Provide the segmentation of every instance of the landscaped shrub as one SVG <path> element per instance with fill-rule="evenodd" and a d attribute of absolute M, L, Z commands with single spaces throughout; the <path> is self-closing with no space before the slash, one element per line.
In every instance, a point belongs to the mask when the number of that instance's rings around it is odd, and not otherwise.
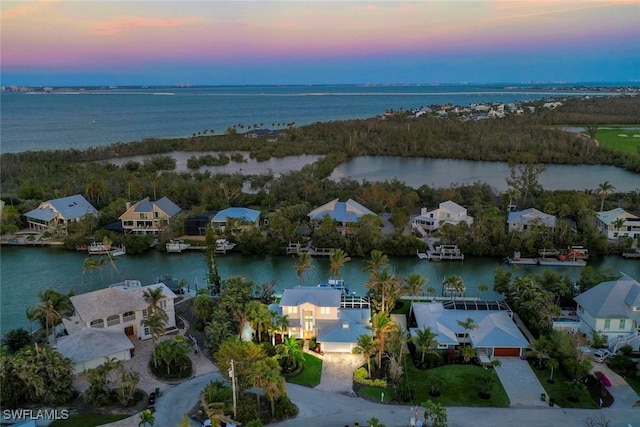
<path fill-rule="evenodd" d="M 380 388 L 387 388 L 387 381 L 382 379 L 378 379 L 374 380 L 370 379 L 366 368 L 362 367 L 355 370 L 353 376 L 355 382 L 359 384 Z"/>
<path fill-rule="evenodd" d="M 629 345 L 627 344 L 620 349 L 621 354 L 625 356 L 630 357 L 633 352 L 633 348 Z"/>
<path fill-rule="evenodd" d="M 246 396 L 239 400 L 237 407 L 237 420 L 244 424 L 248 422 L 259 418 L 259 409 L 255 400 Z"/>
<path fill-rule="evenodd" d="M 634 377 L 637 369 L 636 364 L 631 358 L 623 355 L 615 355 L 610 357 L 607 364 L 613 371 L 624 377 Z"/>
<path fill-rule="evenodd" d="M 293 404 L 287 395 L 285 395 L 275 402 L 275 419 L 278 421 L 286 419 L 293 417 L 297 415 L 299 411 L 298 407 Z"/>
<path fill-rule="evenodd" d="M 317 345 L 316 339 L 315 338 L 311 338 L 309 342 L 309 348 L 312 352 L 313 351 L 316 349 Z"/>

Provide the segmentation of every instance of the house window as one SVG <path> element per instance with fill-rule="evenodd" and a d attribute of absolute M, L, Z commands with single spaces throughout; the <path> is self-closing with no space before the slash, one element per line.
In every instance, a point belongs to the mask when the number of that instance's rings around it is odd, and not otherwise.
<path fill-rule="evenodd" d="M 154 218 L 158 218 L 160 217 L 159 212 L 155 211 L 157 212 L 154 212 Z"/>
<path fill-rule="evenodd" d="M 140 219 L 148 219 L 147 213 L 140 213 L 139 216 L 140 214 Z"/>
<path fill-rule="evenodd" d="M 625 330 L 626 324 L 626 319 L 620 319 L 619 324 L 619 329 L 623 330 L 624 328 Z"/>
<path fill-rule="evenodd" d="M 287 308 L 288 314 L 297 314 L 297 306 L 290 306 L 288 307 Z"/>
<path fill-rule="evenodd" d="M 142 315 L 143 319 L 147 319 L 148 317 L 148 313 L 147 309 L 143 309 L 142 311 Z"/>
<path fill-rule="evenodd" d="M 130 312 L 125 312 L 123 315 L 123 322 L 135 321 L 135 312 L 133 311 L 128 311 Z"/>
<path fill-rule="evenodd" d="M 604 324 L 604 328 L 605 330 L 609 330 L 610 328 L 610 323 L 611 323 L 610 319 L 605 319 Z"/>
<path fill-rule="evenodd" d="M 107 318 L 107 326 L 111 326 L 116 325 L 120 323 L 120 316 L 118 315 L 112 315 Z"/>
<path fill-rule="evenodd" d="M 103 319 L 97 319 L 90 322 L 90 326 L 94 328 L 104 328 L 104 323 Z"/>
<path fill-rule="evenodd" d="M 331 313 L 331 308 L 329 307 L 321 307 L 320 309 L 320 313 L 324 315 L 327 315 Z"/>

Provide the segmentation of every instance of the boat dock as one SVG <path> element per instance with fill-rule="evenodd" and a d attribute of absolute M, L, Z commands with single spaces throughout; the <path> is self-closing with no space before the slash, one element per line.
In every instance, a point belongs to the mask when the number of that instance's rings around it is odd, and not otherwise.
<path fill-rule="evenodd" d="M 625 258 L 628 259 L 640 259 L 640 250 L 638 249 L 637 249 L 634 251 L 625 252 L 621 255 Z"/>
<path fill-rule="evenodd" d="M 335 248 L 318 248 L 311 246 L 311 244 L 304 245 L 298 242 L 295 243 L 289 242 L 288 246 L 285 248 L 288 255 L 296 255 L 302 253 L 307 253 L 312 256 L 331 256 L 335 252 Z"/>
<path fill-rule="evenodd" d="M 464 260 L 464 255 L 460 250 L 457 245 L 442 245 L 434 247 L 432 239 L 427 240 L 428 249 L 426 253 L 417 253 L 419 259 L 426 259 L 434 262 L 445 260 L 452 260 L 450 261 L 460 260 L 460 261 Z"/>

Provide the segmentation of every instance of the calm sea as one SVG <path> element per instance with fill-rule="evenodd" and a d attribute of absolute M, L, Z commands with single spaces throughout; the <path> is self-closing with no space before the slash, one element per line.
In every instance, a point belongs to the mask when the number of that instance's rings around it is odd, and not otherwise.
<path fill-rule="evenodd" d="M 148 137 L 187 137 L 202 131 L 222 133 L 231 126 L 282 128 L 291 123 L 302 125 L 320 121 L 366 118 L 381 114 L 388 110 L 414 109 L 422 106 L 447 104 L 462 105 L 489 102 L 507 103 L 554 97 L 602 94 L 602 92 L 572 91 L 567 88 L 552 90 L 535 90 L 530 87 L 448 86 L 382 86 L 333 85 L 329 86 L 270 86 L 91 90 L 74 92 L 40 93 L 3 92 L 0 96 L 1 112 L 1 152 L 12 152 L 73 148 L 85 148 L 119 142 L 128 142 Z"/>

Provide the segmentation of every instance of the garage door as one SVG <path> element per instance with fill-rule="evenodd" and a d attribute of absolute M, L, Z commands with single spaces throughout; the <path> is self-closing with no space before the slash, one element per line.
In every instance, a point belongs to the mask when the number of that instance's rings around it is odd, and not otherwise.
<path fill-rule="evenodd" d="M 519 357 L 520 355 L 520 348 L 494 348 L 494 357 L 500 356 L 507 357 Z"/>
<path fill-rule="evenodd" d="M 322 352 L 341 353 L 350 353 L 354 345 L 353 343 L 326 342 L 322 342 L 320 343 Z"/>

